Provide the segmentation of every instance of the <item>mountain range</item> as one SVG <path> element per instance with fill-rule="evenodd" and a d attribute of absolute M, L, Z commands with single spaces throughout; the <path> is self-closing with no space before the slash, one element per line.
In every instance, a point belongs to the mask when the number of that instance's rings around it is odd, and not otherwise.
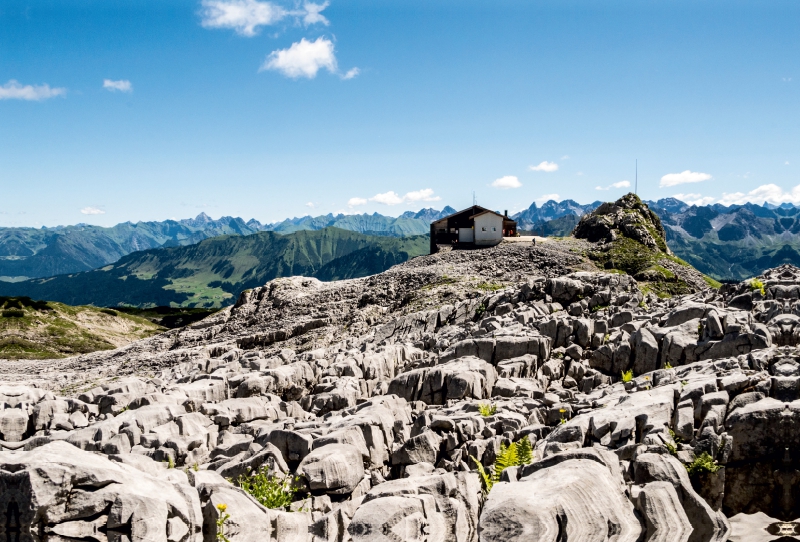
<path fill-rule="evenodd" d="M 399 237 L 428 234 L 430 222 L 456 211 L 446 206 L 443 210 L 423 209 L 417 212 L 407 212 L 396 218 L 377 214 L 305 216 L 271 224 L 263 224 L 253 219 L 246 222 L 242 218 L 224 217 L 214 220 L 203 212 L 193 219 L 130 223 L 126 222 L 109 228 L 84 224 L 46 228 L 0 228 L 0 281 L 17 281 L 87 271 L 108 265 L 133 252 L 153 249 L 192 245 L 206 239 L 223 235 L 248 235 L 262 231 L 272 231 L 283 234 L 307 230 L 315 231 L 331 227 L 372 235 Z"/>
<path fill-rule="evenodd" d="M 350 278 L 378 272 L 406 259 L 427 252 L 426 240 L 430 222 L 456 211 L 451 207 L 406 212 L 396 218 L 377 214 L 304 216 L 270 224 L 231 217 L 212 219 L 203 213 L 193 219 L 118 224 L 110 228 L 82 224 L 51 228 L 0 228 L 0 295 L 22 295 L 74 304 L 154 306 L 159 305 L 214 307 L 230 304 L 240 291 L 286 274 L 305 274 L 323 279 Z M 716 280 L 742 280 L 785 262 L 800 265 L 800 208 L 793 205 L 690 205 L 673 198 L 645 202 L 658 214 L 666 231 L 667 243 L 675 254 Z M 600 201 L 584 205 L 571 200 L 533 205 L 511 216 L 518 221 L 520 231 L 546 236 L 569 236 L 582 216 L 599 206 Z"/>
<path fill-rule="evenodd" d="M 231 304 L 243 290 L 262 285 L 277 277 L 301 275 L 327 280 L 347 279 L 379 273 L 412 257 L 429 253 L 428 236 L 395 237 L 376 236 L 331 227 L 315 231 L 299 231 L 288 234 L 264 231 L 248 235 L 229 235 L 210 238 L 193 245 L 153 249 L 131 253 L 116 262 L 91 271 L 13 282 L 0 282 L 0 296 L 24 296 L 75 305 L 117 306 L 124 305 L 145 307 L 152 306 L 218 307 Z"/>

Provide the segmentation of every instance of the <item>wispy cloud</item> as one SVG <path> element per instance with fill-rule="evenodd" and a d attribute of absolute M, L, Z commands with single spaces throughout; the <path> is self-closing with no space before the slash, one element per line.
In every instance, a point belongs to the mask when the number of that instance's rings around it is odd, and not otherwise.
<path fill-rule="evenodd" d="M 30 101 L 39 101 L 66 94 L 66 88 L 57 88 L 51 87 L 47 84 L 39 85 L 21 85 L 18 81 L 11 79 L 4 85 L 0 87 L 0 100 L 15 99 Z"/>
<path fill-rule="evenodd" d="M 627 180 L 623 180 L 612 184 L 606 187 L 598 186 L 594 189 L 599 190 L 609 190 L 613 188 L 616 189 L 623 188 L 627 188 L 631 186 L 631 183 Z"/>
<path fill-rule="evenodd" d="M 337 64 L 335 56 L 333 43 L 328 39 L 321 37 L 312 42 L 304 38 L 299 42 L 294 43 L 287 49 L 273 51 L 267 58 L 259 71 L 270 70 L 276 70 L 291 78 L 305 77 L 310 79 L 315 77 L 320 69 L 325 69 L 334 74 L 337 70 Z"/>
<path fill-rule="evenodd" d="M 312 202 L 307 202 L 305 205 L 306 207 L 313 208 L 315 207 L 315 204 Z"/>
<path fill-rule="evenodd" d="M 105 214 L 105 211 L 102 210 L 94 207 L 86 207 L 82 209 L 81 208 L 80 212 L 85 215 L 98 215 Z"/>
<path fill-rule="evenodd" d="M 491 184 L 492 187 L 502 189 L 508 189 L 519 188 L 523 185 L 516 176 L 505 176 L 495 180 Z"/>
<path fill-rule="evenodd" d="M 104 79 L 103 84 L 103 88 L 110 90 L 108 91 L 132 92 L 133 90 L 131 82 L 128 80 L 116 80 Z"/>
<path fill-rule="evenodd" d="M 365 205 L 369 202 L 373 202 L 391 206 L 405 203 L 428 202 L 441 201 L 440 197 L 434 195 L 434 191 L 429 188 L 408 192 L 402 196 L 393 191 L 389 191 L 384 193 L 380 193 L 368 199 L 357 197 L 350 198 L 347 205 L 351 207 Z"/>
<path fill-rule="evenodd" d="M 276 24 L 287 17 L 294 17 L 302 22 L 307 26 L 314 24 L 328 25 L 329 21 L 320 13 L 330 4 L 326 2 L 319 4 L 306 2 L 302 9 L 288 10 L 277 4 L 268 1 L 246 0 L 203 0 L 201 14 L 201 26 L 208 28 L 215 28 L 232 29 L 241 36 L 250 37 L 257 35 L 261 26 L 270 26 Z"/>
<path fill-rule="evenodd" d="M 347 80 L 352 79 L 359 75 L 360 73 L 360 69 L 356 67 L 354 67 L 346 72 L 343 76 L 342 74 L 342 79 Z"/>
<path fill-rule="evenodd" d="M 561 157 L 562 162 L 564 160 L 569 160 L 570 158 L 570 156 L 569 155 L 565 155 Z"/>
<path fill-rule="evenodd" d="M 712 178 L 711 174 L 697 172 L 693 172 L 689 170 L 678 173 L 673 173 L 662 176 L 660 183 L 660 187 L 669 187 L 689 183 L 695 183 L 705 181 Z"/>
<path fill-rule="evenodd" d="M 303 17 L 303 21 L 306 26 L 319 23 L 326 26 L 329 25 L 329 20 L 320 13 L 329 6 L 329 2 L 327 1 L 321 4 L 305 3 L 304 6 L 305 13 Z"/>
<path fill-rule="evenodd" d="M 553 162 L 543 161 L 541 163 L 535 166 L 529 166 L 528 170 L 532 171 L 549 172 L 553 172 L 558 170 L 558 164 Z"/>
<path fill-rule="evenodd" d="M 556 201 L 560 201 L 561 199 L 560 195 L 556 193 L 551 193 L 553 194 L 545 194 L 535 199 L 536 202 L 546 202 L 552 200 Z"/>

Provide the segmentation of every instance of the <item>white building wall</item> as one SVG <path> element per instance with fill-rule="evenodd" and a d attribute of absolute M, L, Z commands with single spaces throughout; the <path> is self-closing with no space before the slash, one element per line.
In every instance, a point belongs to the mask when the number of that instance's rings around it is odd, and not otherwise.
<path fill-rule="evenodd" d="M 460 243 L 472 243 L 474 239 L 473 230 L 472 228 L 460 228 L 458 234 L 458 238 Z"/>
<path fill-rule="evenodd" d="M 492 245 L 499 244 L 502 240 L 502 235 L 503 217 L 492 213 L 484 213 L 474 218 L 475 245 Z"/>

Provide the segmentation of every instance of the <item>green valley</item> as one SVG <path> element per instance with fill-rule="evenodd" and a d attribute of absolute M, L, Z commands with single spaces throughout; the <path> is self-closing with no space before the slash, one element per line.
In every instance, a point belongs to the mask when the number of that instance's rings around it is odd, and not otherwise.
<path fill-rule="evenodd" d="M 189 246 L 155 249 L 132 253 L 111 264 L 92 271 L 16 282 L 0 282 L 0 295 L 26 296 L 76 305 L 151 307 L 155 306 L 218 307 L 232 304 L 241 291 L 261 285 L 274 278 L 297 275 L 313 276 L 325 280 L 347 279 L 381 272 L 391 266 L 429 252 L 428 236 L 396 237 L 373 236 L 335 228 L 326 228 L 318 231 L 300 231 L 283 235 L 268 231 L 247 235 L 229 235 L 211 238 Z"/>

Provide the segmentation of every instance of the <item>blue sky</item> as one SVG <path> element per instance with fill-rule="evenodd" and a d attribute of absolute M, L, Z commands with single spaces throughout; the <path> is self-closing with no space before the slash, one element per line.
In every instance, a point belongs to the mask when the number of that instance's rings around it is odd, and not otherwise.
<path fill-rule="evenodd" d="M 377 212 L 394 215 L 424 207 L 467 206 L 475 190 L 480 205 L 515 211 L 548 197 L 588 202 L 619 197 L 634 180 L 634 159 L 639 161 L 639 195 L 650 200 L 679 194 L 687 202 L 800 201 L 799 3 L 716 1 L 437 1 L 333 0 L 313 3 L 246 0 L 4 0 L 0 14 L 0 226 L 31 226 L 185 218 L 203 212 L 272 221 L 287 217 L 332 212 Z"/>

